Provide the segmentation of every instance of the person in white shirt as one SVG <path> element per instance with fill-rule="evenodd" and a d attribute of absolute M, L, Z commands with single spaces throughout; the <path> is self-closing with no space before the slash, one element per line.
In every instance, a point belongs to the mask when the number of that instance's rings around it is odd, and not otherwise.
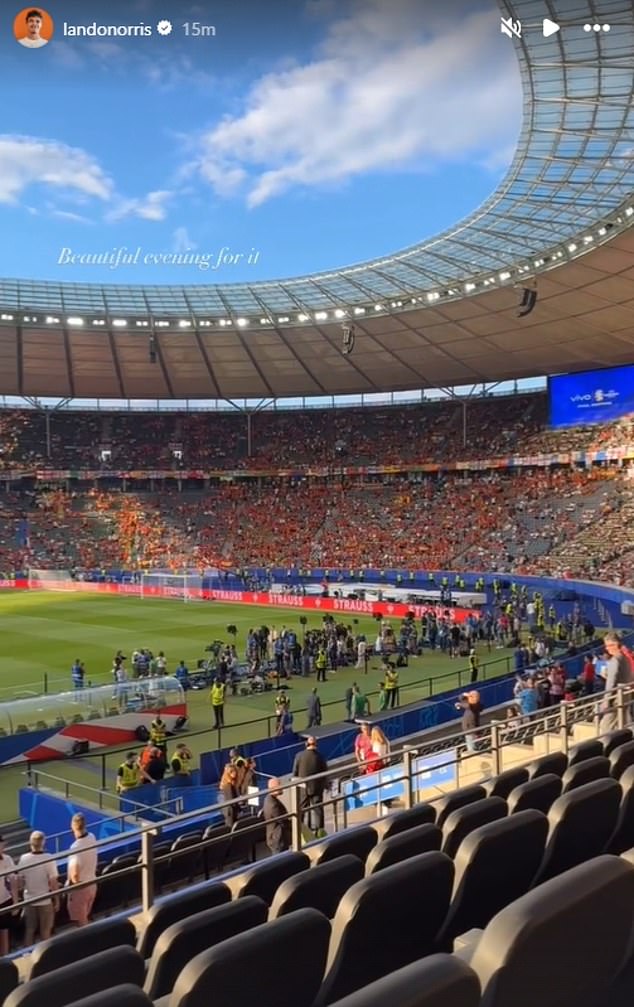
<path fill-rule="evenodd" d="M 96 879 L 98 851 L 95 847 L 96 839 L 92 833 L 87 832 L 84 814 L 76 813 L 71 820 L 71 828 L 76 840 L 71 844 L 68 862 L 68 883 L 72 886 L 87 882 L 94 882 L 78 889 L 70 888 L 67 900 L 69 918 L 79 927 L 87 925 L 97 891 Z"/>
<path fill-rule="evenodd" d="M 17 876 L 15 872 L 15 864 L 13 860 L 5 851 L 4 837 L 0 836 L 0 909 L 6 910 L 11 906 L 16 904 L 19 900 Z M 0 955 L 6 956 L 9 952 L 9 930 L 10 914 L 6 912 L 0 916 Z"/>
<path fill-rule="evenodd" d="M 55 914 L 58 907 L 58 900 L 55 894 L 59 889 L 58 876 L 56 864 L 45 851 L 45 835 L 40 831 L 33 831 L 30 837 L 30 851 L 21 856 L 17 866 L 19 884 L 25 900 L 36 899 L 37 901 L 25 907 L 25 943 L 27 947 L 33 944 L 37 931 L 42 940 L 49 939 L 53 929 Z"/>
<path fill-rule="evenodd" d="M 41 12 L 35 9 L 31 9 L 25 17 L 27 35 L 18 40 L 19 44 L 28 48 L 39 48 L 48 44 L 48 40 L 41 37 L 40 32 L 42 27 L 43 19 Z"/>

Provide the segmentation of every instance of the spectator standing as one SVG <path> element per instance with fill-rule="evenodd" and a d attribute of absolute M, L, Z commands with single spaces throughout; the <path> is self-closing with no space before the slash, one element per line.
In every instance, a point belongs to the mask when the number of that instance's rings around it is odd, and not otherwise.
<path fill-rule="evenodd" d="M 477 749 L 477 730 L 480 725 L 481 706 L 479 693 L 474 690 L 461 696 L 459 703 L 456 704 L 456 708 L 462 711 L 462 726 L 465 736 L 465 742 L 468 752 L 475 752 Z"/>
<path fill-rule="evenodd" d="M 266 844 L 272 854 L 280 853 L 289 849 L 291 844 L 291 826 L 286 807 L 280 799 L 282 792 L 280 780 L 272 777 L 268 782 L 268 793 L 264 800 L 262 813 L 266 826 Z"/>
<path fill-rule="evenodd" d="M 522 715 L 525 719 L 537 711 L 538 707 L 538 693 L 535 684 L 535 680 L 530 676 L 526 681 L 523 688 L 519 693 L 517 697 Z"/>
<path fill-rule="evenodd" d="M 633 678 L 631 665 L 628 657 L 623 648 L 621 638 L 617 632 L 608 632 L 604 638 L 604 644 L 608 657 L 607 665 L 605 669 L 605 685 L 606 697 L 601 710 L 603 715 L 600 724 L 600 733 L 606 733 L 615 729 L 618 725 L 616 706 L 616 690 L 618 685 L 631 683 Z M 626 706 L 626 719 L 628 719 L 628 712 L 629 702 Z"/>
<path fill-rule="evenodd" d="M 191 751 L 183 741 L 177 744 L 176 749 L 171 761 L 171 767 L 173 774 L 175 784 L 179 786 L 189 786 L 192 782 L 192 768 L 193 756 Z"/>
<path fill-rule="evenodd" d="M 68 893 L 67 904 L 69 918 L 79 927 L 88 925 L 97 890 L 96 880 L 98 855 L 95 847 L 96 839 L 92 833 L 87 832 L 84 814 L 78 813 L 71 818 L 71 827 L 75 839 L 70 848 L 70 856 L 68 862 L 68 883 L 72 886 L 80 883 L 93 882 L 77 890 L 71 887 Z"/>
<path fill-rule="evenodd" d="M 357 763 L 362 769 L 365 769 L 365 764 L 372 753 L 372 744 L 370 734 L 369 723 L 362 723 L 360 726 L 360 731 L 355 740 L 354 750 Z"/>
<path fill-rule="evenodd" d="M 581 676 L 582 692 L 583 695 L 589 695 L 593 694 L 595 686 L 596 672 L 595 665 L 591 655 L 588 655 L 585 660 Z"/>
<path fill-rule="evenodd" d="M 122 795 L 139 786 L 142 779 L 142 771 L 135 753 L 132 751 L 127 754 L 126 759 L 119 767 L 117 771 L 116 786 L 117 792 Z"/>
<path fill-rule="evenodd" d="M 219 787 L 222 797 L 222 802 L 227 802 L 236 801 L 241 796 L 238 786 L 238 772 L 236 766 L 230 763 L 225 766 Z M 239 817 L 240 806 L 237 802 L 232 804 L 227 804 L 222 810 L 226 825 L 231 829 Z"/>
<path fill-rule="evenodd" d="M 77 657 L 71 669 L 71 676 L 74 689 L 82 689 L 84 684 L 85 671 L 83 663 Z"/>
<path fill-rule="evenodd" d="M 397 705 L 398 693 L 398 687 L 399 675 L 397 671 L 389 662 L 386 667 L 384 684 L 385 690 L 388 695 L 387 708 L 393 708 Z"/>
<path fill-rule="evenodd" d="M 475 647 L 471 647 L 469 655 L 470 681 L 471 685 L 477 683 L 479 672 L 479 659 L 476 652 Z"/>
<path fill-rule="evenodd" d="M 307 716 L 308 718 L 307 729 L 321 725 L 322 717 L 322 710 L 320 697 L 319 697 L 317 688 L 315 686 L 312 691 L 307 700 Z"/>
<path fill-rule="evenodd" d="M 352 706 L 352 719 L 358 720 L 368 716 L 370 713 L 370 705 L 368 700 L 356 683 L 353 685 Z"/>
<path fill-rule="evenodd" d="M 323 793 L 327 785 L 326 777 L 321 779 L 309 780 L 303 789 L 301 804 L 303 817 L 314 837 L 318 837 L 323 832 L 324 824 Z M 299 779 L 303 779 L 328 772 L 328 763 L 318 749 L 316 739 L 312 736 L 307 738 L 305 751 L 298 754 L 295 759 L 292 772 L 292 776 Z"/>
<path fill-rule="evenodd" d="M 175 670 L 174 675 L 178 680 L 184 691 L 187 691 L 190 687 L 189 670 L 182 658 Z"/>
<path fill-rule="evenodd" d="M 20 857 L 17 867 L 19 882 L 25 900 L 36 899 L 36 901 L 25 907 L 25 946 L 31 946 L 38 932 L 41 940 L 49 939 L 53 930 L 55 914 L 58 904 L 57 892 L 59 888 L 57 866 L 45 850 L 45 835 L 40 831 L 33 831 L 29 839 L 30 850 Z"/>
<path fill-rule="evenodd" d="M 159 712 L 150 725 L 150 739 L 155 747 L 161 751 L 165 760 L 167 760 L 167 726 L 161 717 Z"/>
<path fill-rule="evenodd" d="M 16 904 L 19 900 L 18 881 L 15 864 L 11 856 L 5 853 L 5 844 L 4 837 L 0 836 L 0 909 L 7 910 L 9 906 Z M 0 918 L 0 955 L 7 955 L 9 951 L 9 938 L 10 916 L 6 911 Z"/>
<path fill-rule="evenodd" d="M 321 646 L 315 659 L 315 666 L 318 682 L 323 682 L 327 681 L 326 672 L 328 661 L 326 650 Z"/>

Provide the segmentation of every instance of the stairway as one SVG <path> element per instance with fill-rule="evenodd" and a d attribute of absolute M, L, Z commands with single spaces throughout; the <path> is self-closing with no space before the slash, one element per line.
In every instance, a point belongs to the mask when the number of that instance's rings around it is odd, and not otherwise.
<path fill-rule="evenodd" d="M 0 824 L 0 834 L 3 838 L 6 845 L 6 852 L 15 860 L 23 853 L 28 851 L 29 843 L 29 839 L 32 829 L 28 822 L 21 818 Z"/>

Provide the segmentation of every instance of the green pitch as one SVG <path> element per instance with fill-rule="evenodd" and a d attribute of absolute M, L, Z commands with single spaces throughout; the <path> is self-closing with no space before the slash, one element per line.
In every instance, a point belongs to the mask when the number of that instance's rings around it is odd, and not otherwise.
<path fill-rule="evenodd" d="M 148 646 L 153 652 L 164 651 L 170 673 L 183 658 L 191 672 L 200 658 L 205 657 L 205 647 L 215 639 L 233 643 L 226 626 L 236 625 L 238 654 L 243 658 L 248 628 L 263 625 L 292 628 L 302 637 L 299 610 L 170 600 L 44 592 L 24 593 L 0 593 L 3 658 L 0 673 L 0 702 L 23 696 L 41 693 L 46 675 L 50 693 L 71 690 L 70 668 L 77 657 L 85 663 L 87 678 L 94 684 L 110 684 L 113 655 L 119 648 L 129 657 L 134 649 Z M 208 690 L 187 693 L 190 722 L 188 741 L 195 755 L 221 747 L 237 745 L 269 736 L 275 730 L 274 715 L 275 692 L 243 697 L 229 697 L 225 706 L 225 727 L 220 740 L 217 732 L 210 730 L 212 719 Z M 401 704 L 417 701 L 467 682 L 466 661 L 427 652 L 400 671 Z M 379 691 L 379 660 L 371 659 L 367 676 L 351 667 L 328 675 L 328 682 L 319 684 L 325 724 L 343 720 L 345 690 L 356 680 L 367 694 Z M 40 764 L 41 770 L 71 784 L 70 794 L 78 799 L 96 798 L 81 787 L 101 788 L 103 768 L 100 756 Z M 16 789 L 24 784 L 24 768 L 0 768 L 0 821 L 16 817 Z M 304 730 L 306 697 L 316 681 L 292 677 L 290 693 L 295 729 Z M 484 647 L 480 653 L 481 665 L 495 661 L 481 677 L 505 673 L 508 651 L 493 650 L 489 655 Z M 340 617 L 374 642 L 377 623 L 370 617 Z M 123 757 L 117 753 L 106 754 L 106 784 L 112 791 L 115 772 Z M 309 628 L 321 625 L 322 614 L 305 612 Z M 48 781 L 48 785 L 58 790 L 64 784 Z"/>

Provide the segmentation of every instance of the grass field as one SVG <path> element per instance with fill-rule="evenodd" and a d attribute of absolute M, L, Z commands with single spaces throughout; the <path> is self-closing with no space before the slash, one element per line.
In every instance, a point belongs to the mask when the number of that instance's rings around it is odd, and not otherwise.
<path fill-rule="evenodd" d="M 50 693 L 71 690 L 70 668 L 77 657 L 85 662 L 87 678 L 94 684 L 110 684 L 113 654 L 120 648 L 129 656 L 135 648 L 148 647 L 155 653 L 163 649 L 168 661 L 168 673 L 183 658 L 191 671 L 205 654 L 205 647 L 215 639 L 232 642 L 226 626 L 236 625 L 238 654 L 243 655 L 248 627 L 265 624 L 295 629 L 301 639 L 298 610 L 221 604 L 189 603 L 174 600 L 59 593 L 8 593 L 0 594 L 3 657 L 0 679 L 0 702 L 20 696 L 42 692 L 46 675 Z M 401 703 L 412 702 L 457 686 L 467 663 L 465 659 L 452 660 L 441 654 L 425 654 L 400 671 Z M 226 727 L 222 733 L 222 748 L 265 737 L 274 729 L 274 692 L 261 695 L 229 698 L 225 706 Z M 351 667 L 328 675 L 328 681 L 318 687 L 324 709 L 324 724 L 343 720 L 345 689 L 357 679 L 367 693 L 379 691 L 378 661 L 372 660 L 367 678 Z M 207 690 L 187 693 L 191 732 L 195 732 L 188 740 L 195 755 L 218 747 L 218 734 L 209 730 L 212 719 Z M 73 783 L 72 793 L 80 798 L 79 784 L 100 788 L 102 779 L 101 757 L 71 761 L 59 761 L 41 766 L 44 771 Z M 16 815 L 15 789 L 24 784 L 23 768 L 0 769 L 0 821 Z M 304 729 L 306 697 L 315 683 L 310 679 L 292 678 L 290 694 L 296 729 Z M 111 752 L 106 757 L 108 787 L 112 789 L 116 768 L 123 757 Z M 377 629 L 372 617 L 360 617 L 356 628 L 373 640 Z M 481 652 L 481 663 L 506 656 L 508 651 Z M 308 628 L 321 625 L 321 613 L 307 614 Z M 490 675 L 505 671 L 501 663 Z"/>

